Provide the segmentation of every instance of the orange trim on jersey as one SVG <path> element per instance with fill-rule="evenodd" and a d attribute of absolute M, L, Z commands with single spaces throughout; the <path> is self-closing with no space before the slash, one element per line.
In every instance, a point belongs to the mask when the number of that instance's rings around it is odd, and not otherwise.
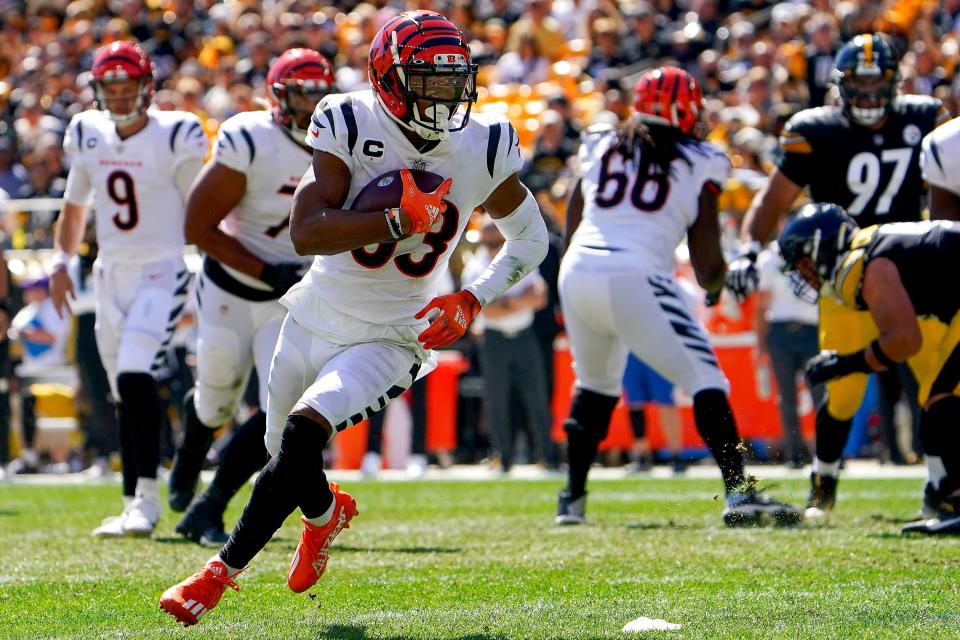
<path fill-rule="evenodd" d="M 793 141 L 785 140 L 781 140 L 781 146 L 786 153 L 809 154 L 813 152 L 812 146 L 805 140 L 802 139 Z"/>

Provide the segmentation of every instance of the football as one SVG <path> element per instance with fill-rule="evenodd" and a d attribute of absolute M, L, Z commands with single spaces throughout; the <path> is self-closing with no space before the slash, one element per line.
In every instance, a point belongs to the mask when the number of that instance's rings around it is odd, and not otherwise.
<path fill-rule="evenodd" d="M 402 194 L 402 182 L 399 169 L 382 174 L 375 178 L 360 190 L 351 204 L 350 209 L 356 211 L 376 211 L 400 206 Z M 439 187 L 444 178 L 434 173 L 420 170 L 411 170 L 415 182 L 422 191 L 431 192 Z"/>

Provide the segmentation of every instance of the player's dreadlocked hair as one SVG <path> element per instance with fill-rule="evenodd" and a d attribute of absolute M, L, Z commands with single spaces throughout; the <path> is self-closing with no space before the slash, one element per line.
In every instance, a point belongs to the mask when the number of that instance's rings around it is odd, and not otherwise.
<path fill-rule="evenodd" d="M 661 174 L 671 174 L 671 164 L 675 159 L 680 159 L 692 166 L 692 162 L 683 149 L 699 147 L 699 141 L 694 135 L 686 133 L 677 127 L 648 123 L 635 116 L 617 125 L 617 140 L 614 148 L 625 160 L 632 161 L 637 167 L 643 158 Z"/>

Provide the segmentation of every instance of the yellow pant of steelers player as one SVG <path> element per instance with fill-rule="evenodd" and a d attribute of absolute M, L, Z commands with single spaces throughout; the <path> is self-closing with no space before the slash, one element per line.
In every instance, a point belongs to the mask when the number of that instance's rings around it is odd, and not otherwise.
<path fill-rule="evenodd" d="M 827 382 L 827 402 L 817 413 L 817 459 L 830 464 L 838 461 L 848 434 L 851 421 L 862 403 L 868 381 L 868 374 L 853 374 Z M 821 296 L 820 301 L 819 341 L 821 350 L 835 350 L 841 355 L 855 352 L 865 348 L 880 335 L 869 311 L 852 310 L 828 296 Z M 918 402 L 923 407 L 931 397 L 931 389 L 960 341 L 960 313 L 948 326 L 934 318 L 919 318 L 922 340 L 921 351 L 907 361 L 919 385 Z M 940 394 L 956 394 L 959 389 L 954 385 L 947 391 L 939 390 Z"/>

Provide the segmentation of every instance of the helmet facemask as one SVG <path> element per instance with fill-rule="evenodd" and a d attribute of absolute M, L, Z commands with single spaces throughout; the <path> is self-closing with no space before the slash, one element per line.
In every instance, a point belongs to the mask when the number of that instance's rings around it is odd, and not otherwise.
<path fill-rule="evenodd" d="M 106 112 L 116 126 L 123 127 L 131 124 L 144 114 L 149 103 L 150 84 L 149 80 L 138 79 L 136 92 L 131 94 L 108 95 L 106 85 L 131 82 L 129 78 L 117 78 L 110 80 L 102 80 L 94 83 L 94 90 L 97 108 Z M 133 100 L 133 109 L 125 113 L 118 113 L 109 108 L 110 103 L 114 103 L 125 100 Z"/>
<path fill-rule="evenodd" d="M 398 88 L 406 103 L 406 117 L 398 121 L 404 126 L 426 140 L 446 140 L 451 133 L 462 130 L 468 122 L 473 102 L 477 99 L 476 83 L 477 65 L 469 64 L 464 54 L 436 54 L 433 65 L 416 59 L 406 64 L 395 64 L 391 69 L 398 82 Z M 460 107 L 465 102 L 466 108 L 459 124 L 455 125 L 453 119 Z"/>
<path fill-rule="evenodd" d="M 893 98 L 894 86 L 891 78 L 880 75 L 869 77 L 860 74 L 856 76 L 849 74 L 841 81 L 839 86 L 845 109 L 856 122 L 864 126 L 874 126 L 881 122 L 887 113 Z"/>
<path fill-rule="evenodd" d="M 279 121 L 295 141 L 302 145 L 308 131 L 310 118 L 319 102 L 327 95 L 336 90 L 326 82 L 321 80 L 292 80 L 281 84 L 280 82 L 272 88 L 277 101 L 279 112 Z M 300 127 L 300 121 L 305 121 L 306 127 Z"/>

